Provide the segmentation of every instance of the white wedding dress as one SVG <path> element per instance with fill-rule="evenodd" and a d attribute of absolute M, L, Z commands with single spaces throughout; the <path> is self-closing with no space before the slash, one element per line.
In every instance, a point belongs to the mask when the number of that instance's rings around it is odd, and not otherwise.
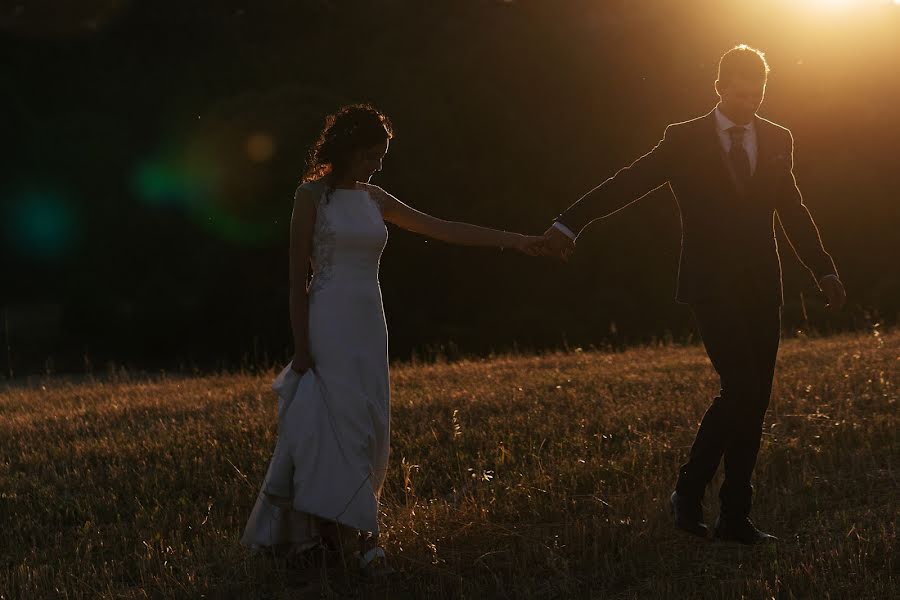
<path fill-rule="evenodd" d="M 313 275 L 309 291 L 309 342 L 314 368 L 300 376 L 288 366 L 278 375 L 272 386 L 278 397 L 278 438 L 265 479 L 240 542 L 253 550 L 287 544 L 299 551 L 318 542 L 318 525 L 321 520 L 337 522 L 361 531 L 378 532 L 378 502 L 388 463 L 390 427 L 389 371 L 386 328 L 378 277 L 380 256 L 388 238 L 380 206 L 365 189 L 337 189 L 326 195 L 324 185 L 315 181 L 301 186 L 319 194 L 313 240 Z"/>

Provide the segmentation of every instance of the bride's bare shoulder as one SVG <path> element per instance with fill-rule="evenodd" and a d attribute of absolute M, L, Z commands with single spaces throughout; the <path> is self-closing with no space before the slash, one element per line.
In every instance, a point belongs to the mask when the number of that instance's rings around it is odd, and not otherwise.
<path fill-rule="evenodd" d="M 388 192 L 379 186 L 375 184 L 363 182 L 359 182 L 360 186 L 371 193 L 388 194 Z"/>
<path fill-rule="evenodd" d="M 367 191 L 372 199 L 379 207 L 383 213 L 386 205 L 390 205 L 397 200 L 395 197 L 384 189 L 377 185 L 369 183 L 360 183 L 361 187 Z"/>
<path fill-rule="evenodd" d="M 295 190 L 295 199 L 318 200 L 327 189 L 327 185 L 324 179 L 302 182 Z"/>

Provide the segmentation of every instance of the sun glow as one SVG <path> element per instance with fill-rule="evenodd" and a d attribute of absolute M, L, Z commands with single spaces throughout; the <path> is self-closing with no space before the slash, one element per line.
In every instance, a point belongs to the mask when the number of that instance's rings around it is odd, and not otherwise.
<path fill-rule="evenodd" d="M 802 3 L 811 8 L 830 11 L 843 11 L 853 9 L 868 8 L 889 5 L 900 6 L 900 0 L 802 0 Z"/>
<path fill-rule="evenodd" d="M 816 0 L 815 4 L 817 4 L 823 8 L 828 9 L 836 10 L 837 9 L 845 9 L 853 6 L 857 2 L 854 0 Z"/>
<path fill-rule="evenodd" d="M 813 19 L 825 19 L 832 21 L 846 19 L 872 18 L 881 19 L 893 16 L 900 16 L 900 0 L 786 0 L 782 6 Z"/>

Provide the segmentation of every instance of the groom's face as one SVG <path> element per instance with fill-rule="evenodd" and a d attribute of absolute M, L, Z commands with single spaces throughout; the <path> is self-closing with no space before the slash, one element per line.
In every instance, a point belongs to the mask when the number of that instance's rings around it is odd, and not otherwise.
<path fill-rule="evenodd" d="M 765 90 L 765 80 L 735 76 L 726 83 L 716 80 L 716 88 L 721 100 L 721 110 L 736 123 L 742 125 L 748 123 L 753 117 L 763 101 Z"/>

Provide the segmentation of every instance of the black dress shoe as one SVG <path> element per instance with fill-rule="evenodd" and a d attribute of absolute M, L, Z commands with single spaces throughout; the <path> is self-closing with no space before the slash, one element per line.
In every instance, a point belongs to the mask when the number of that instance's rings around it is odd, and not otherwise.
<path fill-rule="evenodd" d="M 722 541 L 732 541 L 747 545 L 754 545 L 764 543 L 777 541 L 776 537 L 770 534 L 763 532 L 756 528 L 752 522 L 747 516 L 739 519 L 722 519 L 721 516 L 717 519 L 714 531 L 714 539 Z"/>
<path fill-rule="evenodd" d="M 682 496 L 675 492 L 673 492 L 670 498 L 670 505 L 674 520 L 675 527 L 692 534 L 701 537 L 707 537 L 708 531 L 708 526 L 703 522 L 702 506 L 700 500 L 689 499 Z"/>

